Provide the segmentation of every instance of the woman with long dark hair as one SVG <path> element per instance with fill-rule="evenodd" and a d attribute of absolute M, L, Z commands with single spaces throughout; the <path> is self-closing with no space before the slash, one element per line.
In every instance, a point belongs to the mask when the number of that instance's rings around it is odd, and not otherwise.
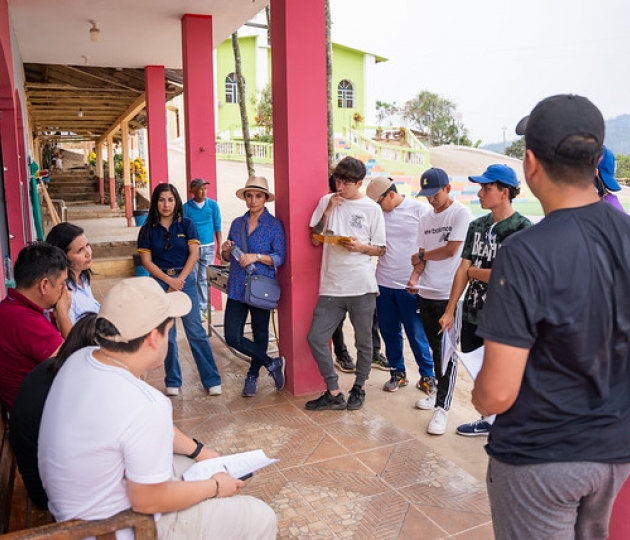
<path fill-rule="evenodd" d="M 211 396 L 221 395 L 221 379 L 207 335 L 202 325 L 194 269 L 198 259 L 199 249 L 199 239 L 194 223 L 188 218 L 183 217 L 183 207 L 181 199 L 175 186 L 165 183 L 157 185 L 153 192 L 147 220 L 140 230 L 138 238 L 138 250 L 144 267 L 165 291 L 184 291 L 191 299 L 194 308 L 181 320 L 204 387 Z M 166 395 L 177 396 L 182 383 L 181 369 L 179 364 L 176 325 L 173 326 L 169 334 L 168 352 L 165 361 L 165 374 Z"/>
<path fill-rule="evenodd" d="M 10 418 L 10 442 L 29 497 L 36 506 L 42 509 L 47 509 L 48 498 L 42 484 L 38 469 L 38 439 L 43 410 L 47 397 L 56 375 L 70 355 L 80 349 L 94 344 L 96 313 L 86 312 L 79 318 L 59 349 L 57 356 L 49 359 L 36 366 L 26 377 L 20 386 L 12 406 Z"/>
<path fill-rule="evenodd" d="M 255 273 L 271 277 L 275 276 L 276 269 L 284 263 L 286 250 L 286 242 L 282 223 L 266 209 L 265 204 L 274 200 L 275 196 L 268 188 L 267 180 L 263 177 L 250 177 L 247 181 L 245 187 L 236 191 L 236 196 L 246 202 L 248 210 L 244 215 L 236 218 L 232 223 L 227 241 L 221 245 L 221 258 L 226 261 L 230 261 L 230 271 L 227 287 L 228 298 L 225 310 L 224 320 L 225 338 L 228 345 L 252 359 L 242 391 L 244 398 L 256 395 L 259 373 L 262 367 L 266 368 L 273 380 L 277 390 L 281 390 L 285 385 L 284 370 L 284 357 L 271 358 L 267 353 L 269 334 L 270 310 L 251 306 L 245 303 L 246 268 L 251 265 L 255 266 Z M 249 313 L 253 340 L 244 336 L 244 328 Z M 232 251 L 236 247 L 241 251 L 240 256 L 236 257 Z"/>
<path fill-rule="evenodd" d="M 46 242 L 63 250 L 71 263 L 68 271 L 67 286 L 71 294 L 72 302 L 68 313 L 71 321 L 74 325 L 81 315 L 88 312 L 98 312 L 100 306 L 94 297 L 90 285 L 92 273 L 92 248 L 82 228 L 69 222 L 62 222 L 52 228 L 46 238 Z"/>

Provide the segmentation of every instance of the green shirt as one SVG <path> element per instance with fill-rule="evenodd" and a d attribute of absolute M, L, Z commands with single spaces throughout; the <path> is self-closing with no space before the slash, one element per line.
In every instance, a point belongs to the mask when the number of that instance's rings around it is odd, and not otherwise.
<path fill-rule="evenodd" d="M 491 213 L 474 220 L 469 226 L 461 258 L 472 261 L 472 265 L 477 268 L 490 269 L 503 240 L 512 234 L 532 225 L 528 219 L 515 211 L 511 216 L 500 222 L 494 222 Z M 472 280 L 469 285 L 464 299 L 463 318 L 471 324 L 478 324 L 482 309 L 485 302 L 487 287 L 487 283 L 477 280 Z"/>

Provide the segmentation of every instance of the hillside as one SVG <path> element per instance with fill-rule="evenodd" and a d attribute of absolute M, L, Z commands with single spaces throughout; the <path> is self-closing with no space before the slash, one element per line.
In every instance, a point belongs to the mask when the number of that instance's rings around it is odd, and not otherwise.
<path fill-rule="evenodd" d="M 630 155 L 630 114 L 621 115 L 612 119 L 606 120 L 606 130 L 605 145 L 609 147 L 615 155 L 621 154 Z M 484 145 L 480 148 L 490 151 L 499 153 L 503 153 L 503 142 L 493 143 Z M 505 142 L 508 147 L 515 139 Z"/>

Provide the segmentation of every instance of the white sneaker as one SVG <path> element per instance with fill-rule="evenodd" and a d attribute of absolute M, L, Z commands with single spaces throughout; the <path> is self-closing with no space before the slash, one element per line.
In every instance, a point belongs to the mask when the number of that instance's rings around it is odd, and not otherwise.
<path fill-rule="evenodd" d="M 427 429 L 427 433 L 434 435 L 442 435 L 445 433 L 448 416 L 448 411 L 447 411 L 440 407 L 439 407 L 434 410 L 432 418 L 428 425 Z"/>
<path fill-rule="evenodd" d="M 222 389 L 221 385 L 218 385 L 208 388 L 208 394 L 211 396 L 218 396 L 222 394 Z"/>
<path fill-rule="evenodd" d="M 179 394 L 179 388 L 177 387 L 166 387 L 166 395 L 169 396 L 178 396 Z"/>
<path fill-rule="evenodd" d="M 436 394 L 434 394 L 434 395 L 426 397 L 427 398 L 420 399 L 415 403 L 416 408 L 423 410 L 430 410 L 434 408 L 435 406 L 436 398 Z"/>

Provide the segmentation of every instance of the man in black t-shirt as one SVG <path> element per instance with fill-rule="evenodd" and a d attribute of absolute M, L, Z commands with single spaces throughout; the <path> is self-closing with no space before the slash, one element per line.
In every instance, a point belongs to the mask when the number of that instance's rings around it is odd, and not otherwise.
<path fill-rule="evenodd" d="M 496 539 L 582 538 L 591 540 L 607 538 L 609 517 L 616 494 L 630 473 L 630 254 L 630 218 L 600 200 L 592 185 L 604 138 L 604 120 L 599 110 L 583 96 L 559 95 L 541 101 L 517 127 L 517 133 L 525 136 L 524 174 L 531 191 L 541 202 L 546 217 L 538 224 L 505 240 L 493 265 L 486 301 L 477 334 L 485 339 L 484 363 L 473 388 L 473 404 L 482 415 L 498 414 L 486 447 L 489 457 L 487 484 Z"/>

